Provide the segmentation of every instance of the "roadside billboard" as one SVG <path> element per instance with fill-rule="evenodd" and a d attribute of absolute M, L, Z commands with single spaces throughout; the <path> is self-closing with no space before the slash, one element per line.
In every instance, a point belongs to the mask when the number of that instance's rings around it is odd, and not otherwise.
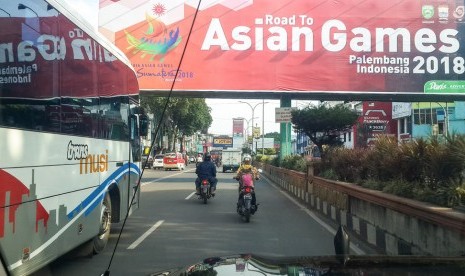
<path fill-rule="evenodd" d="M 396 120 L 392 119 L 392 112 L 393 110 L 392 103 L 388 102 L 370 102 L 366 101 L 368 102 L 363 102 L 363 111 L 362 115 L 359 120 L 356 143 L 359 146 L 365 146 L 370 145 L 377 140 L 379 135 L 386 136 L 397 136 L 397 124 Z"/>
<path fill-rule="evenodd" d="M 244 127 L 244 119 L 242 118 L 233 118 L 233 137 L 243 137 Z"/>
<path fill-rule="evenodd" d="M 243 136 L 233 136 L 233 147 L 231 148 L 239 149 L 243 148 L 246 143 Z"/>
<path fill-rule="evenodd" d="M 213 145 L 211 145 L 215 148 L 222 148 L 233 147 L 233 139 L 232 137 L 224 136 L 216 136 L 218 137 L 213 137 Z"/>
<path fill-rule="evenodd" d="M 454 94 L 464 93 L 465 51 L 465 37 L 464 0 L 396 0 L 390 1 L 368 0 L 315 1 L 301 0 L 283 2 L 274 0 L 203 0 L 201 4 L 173 90 L 198 95 L 211 95 L 228 92 L 249 93 L 250 97 L 255 97 L 259 92 L 298 93 L 377 93 L 385 95 L 439 93 Z M 163 93 L 170 90 L 184 49 L 199 1 L 191 0 L 122 0 L 118 1 L 100 1 L 99 30 L 107 36 L 128 55 L 136 70 L 142 90 Z"/>
<path fill-rule="evenodd" d="M 265 148 L 269 149 L 270 148 L 274 148 L 275 146 L 274 142 L 274 138 L 257 138 L 253 140 L 254 146 L 257 149 Z"/>
<path fill-rule="evenodd" d="M 392 119 L 396 119 L 409 116 L 412 114 L 412 104 L 410 103 L 397 102 L 393 102 L 392 105 Z"/>

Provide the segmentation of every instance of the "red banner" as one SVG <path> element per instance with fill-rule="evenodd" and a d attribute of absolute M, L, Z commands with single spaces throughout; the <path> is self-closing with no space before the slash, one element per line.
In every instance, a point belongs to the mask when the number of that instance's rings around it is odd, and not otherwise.
<path fill-rule="evenodd" d="M 174 89 L 187 92 L 199 90 L 216 91 L 346 92 L 424 93 L 426 84 L 436 86 L 435 81 L 459 81 L 464 79 L 465 65 L 464 36 L 465 28 L 463 0 L 399 0 L 387 1 L 371 0 L 311 1 L 305 0 L 291 1 L 261 0 L 235 1 L 204 1 L 196 19 Z M 185 46 L 196 10 L 197 1 L 184 1 L 160 0 L 156 1 L 123 1 L 123 3 L 104 1 L 100 8 L 100 30 L 113 39 L 116 45 L 128 55 L 137 72 L 141 89 L 162 91 L 170 89 Z"/>
<path fill-rule="evenodd" d="M 244 119 L 240 118 L 234 118 L 233 121 L 233 136 L 243 136 L 244 128 Z"/>

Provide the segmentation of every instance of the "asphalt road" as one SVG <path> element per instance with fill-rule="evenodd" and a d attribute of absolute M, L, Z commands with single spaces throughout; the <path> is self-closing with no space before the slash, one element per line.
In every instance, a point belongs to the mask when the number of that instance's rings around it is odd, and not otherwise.
<path fill-rule="evenodd" d="M 237 181 L 232 179 L 233 173 L 218 173 L 217 195 L 205 205 L 193 195 L 195 174 L 191 165 L 184 171 L 145 170 L 141 192 L 140 208 L 128 219 L 110 266 L 110 275 L 145 275 L 168 268 L 187 266 L 208 257 L 245 253 L 263 254 L 270 256 L 305 256 L 334 255 L 333 234 L 311 217 L 309 211 L 299 205 L 277 187 L 262 179 L 256 183 L 257 200 L 260 204 L 258 212 L 252 217 L 250 223 L 243 222 L 235 209 L 237 198 Z M 99 275 L 105 271 L 109 264 L 122 224 L 113 224 L 112 233 L 109 244 L 103 253 L 92 257 L 79 257 L 73 256 L 59 259 L 34 275 Z"/>

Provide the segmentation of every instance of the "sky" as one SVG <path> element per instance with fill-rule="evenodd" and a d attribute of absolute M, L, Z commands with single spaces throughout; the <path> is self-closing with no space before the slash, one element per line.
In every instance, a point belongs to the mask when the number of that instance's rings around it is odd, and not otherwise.
<path fill-rule="evenodd" d="M 261 131 L 265 133 L 276 132 L 280 132 L 280 124 L 275 123 L 275 109 L 280 107 L 280 100 L 270 100 L 264 99 L 265 104 L 263 105 L 263 100 L 242 100 L 249 103 L 251 106 L 241 102 L 237 99 L 233 100 L 229 99 L 206 99 L 206 103 L 211 109 L 211 114 L 213 119 L 213 123 L 209 129 L 209 133 L 213 134 L 232 135 L 232 128 L 233 118 L 239 118 L 241 117 L 249 121 L 249 131 L 251 131 L 252 123 L 252 107 L 256 107 L 254 110 L 254 125 L 260 127 Z M 87 19 L 96 30 L 98 30 L 98 14 L 99 0 L 63 0 L 76 7 L 76 11 L 80 13 L 83 18 Z M 291 105 L 294 107 L 297 106 L 302 106 L 309 103 L 308 102 L 300 101 L 292 101 Z M 263 121 L 263 111 L 265 116 Z M 248 127 L 246 122 L 244 127 Z"/>
<path fill-rule="evenodd" d="M 231 135 L 233 126 L 233 118 L 243 118 L 248 121 L 250 129 L 252 125 L 252 108 L 255 107 L 253 124 L 265 130 L 264 133 L 275 132 L 280 132 L 280 125 L 275 122 L 275 108 L 281 107 L 279 100 L 264 100 L 265 104 L 263 106 L 263 100 L 241 100 L 219 99 L 206 99 L 206 103 L 211 109 L 211 114 L 213 119 L 213 123 L 209 129 L 209 133 L 218 134 Z M 263 121 L 263 111 L 265 115 L 265 120 Z M 243 127 L 247 127 L 247 122 L 245 122 Z M 239 101 L 248 102 L 251 106 L 245 103 Z M 249 134 L 251 130 L 249 129 Z"/>
<path fill-rule="evenodd" d="M 69 2 L 67 3 L 75 7 L 76 11 L 78 12 L 86 19 L 97 29 L 98 29 L 98 16 L 99 0 L 64 0 L 64 2 Z"/>
<path fill-rule="evenodd" d="M 254 112 L 254 125 L 260 127 L 262 133 L 264 128 L 264 133 L 276 132 L 280 132 L 280 124 L 275 122 L 275 116 L 276 108 L 280 108 L 280 100 L 260 100 L 256 99 L 252 100 L 211 99 L 206 99 L 206 103 L 212 109 L 211 114 L 213 118 L 213 122 L 208 133 L 217 134 L 232 135 L 232 119 L 241 117 L 249 121 L 249 132 L 250 134 L 252 123 L 252 108 L 255 107 Z M 309 105 L 315 105 L 318 101 L 298 100 L 291 100 L 291 107 L 303 108 Z M 245 123 L 243 127 L 247 128 L 247 123 Z M 241 102 L 246 102 L 250 104 L 250 106 L 247 104 Z M 263 105 L 263 101 L 266 103 Z"/>

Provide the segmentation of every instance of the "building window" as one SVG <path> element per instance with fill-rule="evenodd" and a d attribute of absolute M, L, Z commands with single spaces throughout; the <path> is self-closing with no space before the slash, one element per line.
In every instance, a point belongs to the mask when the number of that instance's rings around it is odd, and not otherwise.
<path fill-rule="evenodd" d="M 413 116 L 414 124 L 417 125 L 433 125 L 445 120 L 444 111 L 444 109 L 439 107 L 440 108 L 437 107 L 433 108 L 413 109 Z M 448 107 L 447 110 L 447 116 L 450 117 L 453 113 L 454 115 L 454 107 Z"/>
<path fill-rule="evenodd" d="M 414 124 L 419 125 L 428 124 L 426 125 L 437 124 L 437 119 L 436 112 L 431 112 L 434 110 L 429 108 L 428 108 L 426 109 L 414 109 Z"/>
<path fill-rule="evenodd" d="M 443 122 L 438 122 L 438 134 L 444 134 L 444 122 L 442 121 Z"/>

